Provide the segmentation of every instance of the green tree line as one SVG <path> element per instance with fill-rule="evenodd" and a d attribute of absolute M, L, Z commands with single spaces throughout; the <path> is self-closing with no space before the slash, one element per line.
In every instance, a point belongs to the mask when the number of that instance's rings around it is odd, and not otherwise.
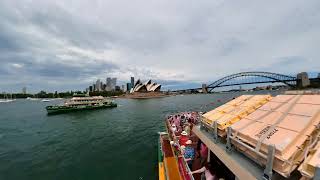
<path fill-rule="evenodd" d="M 27 97 L 36 98 L 68 98 L 73 97 L 74 94 L 85 94 L 86 92 L 79 91 L 75 91 L 59 92 L 55 91 L 54 93 L 50 92 L 41 91 L 38 93 L 34 94 L 30 94 L 16 93 L 10 94 L 4 93 L 0 94 L 0 99 L 4 99 L 6 98 L 11 99 L 11 98 L 15 99 L 20 98 L 29 98 Z M 98 96 L 100 95 L 105 97 L 114 96 L 118 96 L 123 94 L 123 92 L 121 91 L 112 91 L 108 92 L 106 91 L 103 91 L 99 92 L 89 92 L 90 96 Z"/>

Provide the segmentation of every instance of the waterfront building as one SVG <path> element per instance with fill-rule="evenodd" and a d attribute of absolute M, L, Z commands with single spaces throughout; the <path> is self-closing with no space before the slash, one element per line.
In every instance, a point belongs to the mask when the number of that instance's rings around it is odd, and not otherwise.
<path fill-rule="evenodd" d="M 92 92 L 93 90 L 93 86 L 89 86 L 89 92 Z"/>
<path fill-rule="evenodd" d="M 93 84 L 93 91 L 96 91 L 96 84 Z"/>
<path fill-rule="evenodd" d="M 122 85 L 121 88 L 121 89 L 124 93 L 126 91 L 125 86 L 126 85 Z"/>

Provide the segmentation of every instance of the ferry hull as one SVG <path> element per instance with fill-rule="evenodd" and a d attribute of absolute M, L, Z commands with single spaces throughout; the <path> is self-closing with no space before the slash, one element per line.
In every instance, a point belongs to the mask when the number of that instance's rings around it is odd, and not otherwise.
<path fill-rule="evenodd" d="M 48 114 L 58 114 L 71 112 L 87 110 L 99 109 L 112 108 L 117 107 L 117 104 L 115 103 L 110 103 L 112 104 L 107 104 L 96 106 L 80 106 L 76 107 L 58 106 L 47 106 L 46 109 Z"/>
<path fill-rule="evenodd" d="M 182 178 L 180 174 L 179 169 L 178 163 L 175 156 L 174 152 L 170 143 L 169 135 L 166 133 L 160 133 L 159 140 L 158 154 L 159 176 L 159 180 L 182 180 Z"/>

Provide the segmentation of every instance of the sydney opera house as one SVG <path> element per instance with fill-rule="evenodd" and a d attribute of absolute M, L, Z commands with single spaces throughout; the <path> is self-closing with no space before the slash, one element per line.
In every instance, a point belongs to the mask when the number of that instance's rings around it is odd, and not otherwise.
<path fill-rule="evenodd" d="M 153 92 L 160 92 L 161 86 L 161 85 L 151 81 L 151 80 L 146 81 L 148 82 L 142 83 L 139 78 L 139 81 L 138 79 L 134 85 L 130 92 L 131 93 L 138 92 L 142 93 Z"/>

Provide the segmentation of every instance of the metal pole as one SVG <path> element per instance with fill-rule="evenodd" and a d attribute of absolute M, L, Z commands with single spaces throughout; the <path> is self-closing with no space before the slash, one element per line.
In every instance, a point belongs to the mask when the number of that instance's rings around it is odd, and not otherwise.
<path fill-rule="evenodd" d="M 227 130 L 227 139 L 226 148 L 227 152 L 231 152 L 231 147 L 232 149 L 231 144 L 231 127 L 228 127 Z"/>
<path fill-rule="evenodd" d="M 218 124 L 217 126 L 217 121 L 214 121 L 213 127 L 214 125 L 214 132 L 213 133 L 214 137 L 213 135 L 214 143 L 216 143 L 218 142 L 218 132 L 217 128 Z"/>
<path fill-rule="evenodd" d="M 273 170 L 272 172 L 273 168 L 273 164 L 275 151 L 275 145 L 269 145 L 268 147 L 268 151 L 267 162 L 265 170 L 264 169 L 263 179 L 267 180 L 271 180 L 272 178 Z"/>

